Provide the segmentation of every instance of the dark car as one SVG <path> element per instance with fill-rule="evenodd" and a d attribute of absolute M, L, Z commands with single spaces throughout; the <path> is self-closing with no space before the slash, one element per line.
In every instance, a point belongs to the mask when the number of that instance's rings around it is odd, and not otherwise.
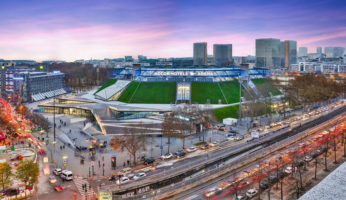
<path fill-rule="evenodd" d="M 186 154 L 186 152 L 180 151 L 176 152 L 175 155 L 179 158 L 184 157 Z"/>
<path fill-rule="evenodd" d="M 278 178 L 281 179 L 282 179 L 286 176 L 288 175 L 283 171 L 280 171 L 278 174 Z"/>
<path fill-rule="evenodd" d="M 265 181 L 264 181 L 260 183 L 260 188 L 264 190 L 268 188 L 269 188 L 269 183 Z"/>
<path fill-rule="evenodd" d="M 153 158 L 147 158 L 144 160 L 144 164 L 150 164 L 154 163 L 155 159 Z"/>
<path fill-rule="evenodd" d="M 277 182 L 278 182 L 278 178 L 275 176 L 271 176 L 268 178 L 270 183 L 273 184 Z"/>

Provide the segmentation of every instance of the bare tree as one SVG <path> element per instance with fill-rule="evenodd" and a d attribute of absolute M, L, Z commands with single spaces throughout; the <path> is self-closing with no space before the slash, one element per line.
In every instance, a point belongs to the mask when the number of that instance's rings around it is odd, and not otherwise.
<path fill-rule="evenodd" d="M 145 150 L 146 140 L 145 135 L 144 135 L 140 132 L 136 132 L 134 128 L 134 127 L 129 126 L 131 127 L 127 127 L 123 128 L 124 134 L 126 135 L 122 136 L 114 136 L 111 140 L 111 144 L 113 149 L 115 150 L 119 149 L 122 153 L 126 149 L 133 158 L 133 162 L 135 166 L 136 164 L 136 158 L 137 152 L 141 150 Z"/>
<path fill-rule="evenodd" d="M 170 153 L 171 136 L 172 137 L 176 135 L 176 129 L 174 117 L 175 113 L 173 112 L 169 113 L 165 113 L 164 116 L 164 120 L 161 125 L 162 136 L 164 136 L 168 138 L 167 145 L 168 143 L 168 153 Z"/>

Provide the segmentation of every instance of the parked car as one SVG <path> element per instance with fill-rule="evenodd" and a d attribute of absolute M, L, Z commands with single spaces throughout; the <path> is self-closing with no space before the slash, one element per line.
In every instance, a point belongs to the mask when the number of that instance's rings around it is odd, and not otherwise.
<path fill-rule="evenodd" d="M 51 175 L 50 177 L 49 175 L 49 183 L 52 184 L 56 184 L 57 182 L 57 178 L 56 177 Z"/>
<path fill-rule="evenodd" d="M 117 181 L 117 184 L 121 185 L 119 184 L 124 184 L 130 181 L 131 180 L 127 177 L 122 177 Z"/>
<path fill-rule="evenodd" d="M 235 140 L 239 141 L 244 139 L 244 136 L 237 136 L 236 135 Z"/>
<path fill-rule="evenodd" d="M 260 188 L 264 190 L 268 188 L 269 188 L 269 183 L 266 181 L 264 181 L 260 183 Z"/>
<path fill-rule="evenodd" d="M 140 179 L 146 176 L 147 175 L 143 172 L 141 173 L 139 173 L 134 176 L 133 179 L 136 180 Z"/>
<path fill-rule="evenodd" d="M 271 185 L 272 184 L 273 184 L 279 181 L 277 177 L 273 175 L 268 178 Z"/>
<path fill-rule="evenodd" d="M 53 173 L 58 176 L 61 174 L 62 170 L 61 168 L 57 168 L 53 170 Z"/>
<path fill-rule="evenodd" d="M 209 147 L 209 145 L 207 144 L 203 144 L 205 145 L 201 145 L 200 148 L 204 150 L 208 149 Z"/>
<path fill-rule="evenodd" d="M 163 160 L 171 159 L 173 156 L 173 154 L 171 153 L 167 153 L 161 156 L 162 161 Z"/>
<path fill-rule="evenodd" d="M 287 174 L 291 174 L 292 172 L 292 167 L 288 166 L 289 167 L 285 167 L 287 168 L 283 171 Z"/>
<path fill-rule="evenodd" d="M 304 160 L 307 162 L 310 162 L 312 159 L 312 157 L 308 155 L 306 155 Z"/>
<path fill-rule="evenodd" d="M 144 164 L 148 164 L 146 165 L 154 163 L 155 159 L 151 157 L 152 158 L 147 158 L 144 160 Z"/>
<path fill-rule="evenodd" d="M 60 175 L 61 178 L 65 180 L 72 180 L 73 178 L 73 173 L 71 171 L 67 170 L 63 170 Z"/>
<path fill-rule="evenodd" d="M 190 148 L 186 149 L 186 152 L 190 152 L 188 153 L 196 151 L 198 149 L 195 147 L 188 147 Z"/>
<path fill-rule="evenodd" d="M 246 192 L 246 196 L 250 198 L 254 197 L 257 193 L 257 190 L 255 189 L 250 189 Z"/>
<path fill-rule="evenodd" d="M 180 152 L 176 152 L 175 155 L 179 158 L 184 157 L 186 154 L 186 152 L 178 151 Z"/>

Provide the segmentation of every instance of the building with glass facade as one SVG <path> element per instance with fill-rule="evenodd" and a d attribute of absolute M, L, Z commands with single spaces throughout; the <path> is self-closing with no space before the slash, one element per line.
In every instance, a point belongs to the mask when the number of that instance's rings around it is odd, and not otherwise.
<path fill-rule="evenodd" d="M 303 57 L 308 55 L 308 51 L 307 47 L 300 47 L 299 50 L 299 54 L 298 52 L 299 57 Z"/>
<path fill-rule="evenodd" d="M 258 67 L 273 68 L 280 67 L 281 65 L 281 56 L 282 58 L 281 51 L 281 44 L 280 39 L 268 38 L 264 39 L 256 39 L 256 66 Z"/>
<path fill-rule="evenodd" d="M 282 62 L 282 66 L 286 67 L 287 68 L 292 64 L 296 64 L 297 62 L 297 42 L 295 41 L 290 40 L 286 40 L 282 42 L 281 41 L 281 46 Z"/>
<path fill-rule="evenodd" d="M 207 44 L 206 42 L 202 42 L 200 43 L 194 43 L 193 46 L 193 65 L 204 66 L 202 65 L 207 65 Z"/>
<path fill-rule="evenodd" d="M 232 44 L 214 44 L 213 47 L 213 53 L 214 63 L 217 65 L 228 65 L 232 63 Z"/>
<path fill-rule="evenodd" d="M 322 47 L 317 47 L 316 49 L 316 53 L 321 54 L 322 54 Z"/>
<path fill-rule="evenodd" d="M 345 48 L 343 47 L 325 47 L 325 53 L 327 58 L 333 58 L 342 57 L 344 56 Z"/>

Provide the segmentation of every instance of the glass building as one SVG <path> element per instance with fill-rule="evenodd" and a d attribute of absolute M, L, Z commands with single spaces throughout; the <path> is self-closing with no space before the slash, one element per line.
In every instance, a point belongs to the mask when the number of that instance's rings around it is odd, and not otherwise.
<path fill-rule="evenodd" d="M 204 66 L 202 65 L 207 65 L 207 44 L 206 42 L 202 42 L 200 43 L 194 43 L 193 46 L 193 65 Z"/>
<path fill-rule="evenodd" d="M 286 40 L 282 42 L 281 41 L 281 46 L 282 62 L 282 66 L 286 67 L 287 68 L 292 64 L 297 64 L 297 42 L 295 41 L 290 40 Z"/>
<path fill-rule="evenodd" d="M 307 47 L 300 47 L 299 50 L 299 57 L 303 57 L 308 55 L 308 51 Z"/>
<path fill-rule="evenodd" d="M 217 65 L 228 65 L 232 63 L 232 44 L 214 44 L 213 47 L 213 53 L 214 63 Z"/>
<path fill-rule="evenodd" d="M 316 53 L 321 54 L 322 54 L 322 47 L 317 47 L 316 49 Z"/>
<path fill-rule="evenodd" d="M 281 43 L 279 39 L 269 38 L 265 38 L 267 39 L 256 39 L 256 66 L 259 67 L 271 68 L 280 67 L 281 65 L 281 56 L 282 58 L 281 51 Z"/>
<path fill-rule="evenodd" d="M 327 58 L 333 58 L 342 57 L 344 56 L 345 48 L 343 47 L 325 47 L 325 53 Z"/>

